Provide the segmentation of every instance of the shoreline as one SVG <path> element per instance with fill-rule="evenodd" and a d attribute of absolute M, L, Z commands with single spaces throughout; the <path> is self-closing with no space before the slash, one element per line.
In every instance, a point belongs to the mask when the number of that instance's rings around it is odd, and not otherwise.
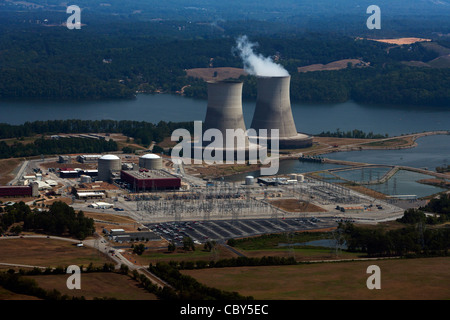
<path fill-rule="evenodd" d="M 365 139 L 368 140 L 372 140 L 374 141 L 361 142 L 354 144 L 346 144 L 336 147 L 320 141 L 321 140 L 336 140 L 336 142 L 343 141 L 349 142 L 353 138 L 312 137 L 316 140 L 315 142 L 324 147 L 321 149 L 317 149 L 302 151 L 302 149 L 297 149 L 288 154 L 280 154 L 279 160 L 280 162 L 287 160 L 297 160 L 302 155 L 313 155 L 315 156 L 338 152 L 362 151 L 369 150 L 391 150 L 410 149 L 418 146 L 417 139 L 428 136 L 439 135 L 450 135 L 450 131 L 438 130 L 440 131 L 431 131 L 406 135 L 396 136 L 390 138 L 380 139 Z M 248 170 L 244 170 L 237 173 L 222 175 L 212 175 L 202 177 L 205 179 L 214 179 L 230 177 L 260 170 L 261 166 L 256 167 L 258 168 L 253 167 Z M 350 166 L 370 165 L 370 163 L 363 163 L 340 160 L 335 160 L 324 158 L 324 163 L 329 163 L 340 164 Z M 399 140 L 399 139 L 408 141 L 404 144 L 396 145 L 367 146 L 367 144 L 378 143 Z M 361 139 L 353 139 L 360 141 Z"/>

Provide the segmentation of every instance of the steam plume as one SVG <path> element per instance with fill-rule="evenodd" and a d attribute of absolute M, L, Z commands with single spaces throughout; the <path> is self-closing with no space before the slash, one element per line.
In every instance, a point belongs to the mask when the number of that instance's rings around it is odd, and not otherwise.
<path fill-rule="evenodd" d="M 280 76 L 289 76 L 289 74 L 281 65 L 277 64 L 269 57 L 265 57 L 260 54 L 256 54 L 254 51 L 254 47 L 258 44 L 249 42 L 247 35 L 246 37 L 245 35 L 239 37 L 236 42 L 236 46 L 234 50 L 242 59 L 244 64 L 244 68 L 249 74 L 259 76 L 275 77 Z"/>

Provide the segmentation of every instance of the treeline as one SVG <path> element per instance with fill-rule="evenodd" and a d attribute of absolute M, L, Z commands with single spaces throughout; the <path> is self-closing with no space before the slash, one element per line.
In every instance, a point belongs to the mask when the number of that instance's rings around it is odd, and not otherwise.
<path fill-rule="evenodd" d="M 118 121 L 114 120 L 86 120 L 70 119 L 68 120 L 54 120 L 27 122 L 19 125 L 15 125 L 0 123 L 0 139 L 19 137 L 28 137 L 40 134 L 53 134 L 64 133 L 68 134 L 87 133 L 121 133 L 126 136 L 134 138 L 136 143 L 148 146 L 153 141 L 160 142 L 166 137 L 170 136 L 175 129 L 183 128 L 193 132 L 194 125 L 193 122 L 180 122 L 178 123 L 161 121 L 155 124 L 149 122 L 125 120 Z M 108 152 L 113 150 L 104 150 Z M 93 151 L 97 153 L 102 151 Z M 95 140 L 93 139 L 84 139 L 87 140 Z M 113 149 L 117 150 L 117 146 Z"/>
<path fill-rule="evenodd" d="M 166 296 L 166 298 L 184 300 L 251 300 L 254 298 L 243 296 L 236 292 L 229 292 L 206 286 L 198 282 L 197 280 L 190 276 L 181 274 L 179 270 L 166 263 L 157 263 L 154 267 L 151 263 L 148 270 L 165 281 L 177 291 L 176 294 L 172 291 L 170 296 Z"/>
<path fill-rule="evenodd" d="M 338 129 L 334 132 L 329 132 L 331 131 L 323 132 L 323 131 L 319 134 L 316 136 L 324 137 L 328 137 L 347 138 L 368 139 L 378 139 L 387 138 L 390 136 L 387 134 L 384 135 L 380 134 L 375 134 L 372 132 L 366 133 L 360 130 L 356 129 L 350 131 L 350 130 L 345 132 Z"/>
<path fill-rule="evenodd" d="M 256 257 L 235 257 L 227 259 L 220 259 L 216 261 L 207 261 L 203 260 L 193 261 L 169 261 L 169 265 L 180 270 L 190 270 L 194 269 L 215 268 L 235 267 L 252 266 L 274 266 L 289 265 L 293 265 L 298 264 L 294 257 L 288 257 L 264 256 L 260 258 Z"/>
<path fill-rule="evenodd" d="M 429 201 L 428 204 L 423 207 L 420 208 L 421 210 L 438 214 L 441 216 L 445 216 L 448 219 L 450 219 L 450 195 L 448 194 L 441 194 L 438 198 L 434 198 Z"/>
<path fill-rule="evenodd" d="M 69 297 L 68 295 L 62 295 L 59 291 L 55 289 L 51 290 L 46 290 L 38 286 L 37 282 L 33 279 L 23 277 L 19 274 L 14 272 L 12 269 L 11 272 L 0 272 L 0 286 L 8 290 L 18 294 L 22 294 L 36 297 L 45 300 L 84 300 L 84 298 Z"/>
<path fill-rule="evenodd" d="M 74 237 L 80 240 L 92 235 L 95 231 L 94 220 L 85 216 L 83 211 L 75 212 L 75 210 L 64 202 L 57 201 L 52 204 L 48 211 L 31 210 L 30 207 L 23 202 L 16 203 L 11 206 L 7 206 L 4 213 L 0 217 L 0 233 L 5 233 L 14 223 L 23 223 L 23 230 L 36 232 L 53 235 Z"/>
<path fill-rule="evenodd" d="M 17 272 L 10 268 L 7 272 L 0 272 L 0 286 L 8 290 L 18 294 L 23 294 L 33 296 L 45 300 L 85 300 L 85 296 L 73 296 L 71 297 L 65 294 L 63 295 L 57 289 L 50 290 L 46 290 L 38 286 L 37 282 L 33 279 L 22 277 L 25 276 L 33 276 L 60 275 L 67 274 L 67 268 L 60 266 L 53 268 L 48 267 L 44 269 L 35 267 L 28 271 L 21 269 Z M 103 272 L 101 273 L 115 272 L 115 267 L 113 263 L 105 263 L 101 266 L 94 267 L 92 261 L 85 269 L 82 265 L 79 270 L 83 273 Z M 122 264 L 117 273 L 124 274 L 128 274 L 128 267 Z M 94 300 L 114 300 L 116 299 L 105 297 L 94 297 Z"/>
<path fill-rule="evenodd" d="M 98 153 L 114 151 L 118 151 L 118 144 L 113 140 L 108 140 L 76 138 L 52 139 L 47 139 L 43 136 L 32 143 L 25 144 L 18 142 L 9 145 L 4 141 L 0 141 L 0 158 L 21 157 L 26 157 L 40 155 L 64 154 L 75 153 Z"/>
<path fill-rule="evenodd" d="M 160 92 L 177 93 L 186 85 L 185 94 L 190 97 L 206 98 L 206 86 L 204 81 L 187 77 L 185 70 L 193 68 L 224 67 L 243 67 L 243 62 L 231 49 L 236 46 L 235 35 L 224 37 L 222 33 L 213 33 L 208 37 L 178 37 L 174 35 L 164 37 L 157 31 L 175 28 L 169 23 L 156 23 L 142 26 L 142 22 L 129 22 L 114 27 L 115 33 L 105 27 L 85 28 L 75 33 L 63 28 L 52 28 L 24 26 L 3 26 L 4 31 L 0 36 L 0 47 L 5 48 L 0 56 L 0 99 L 20 98 L 73 99 L 130 98 L 137 92 L 152 93 Z M 419 44 L 403 46 L 387 51 L 387 44 L 334 34 L 264 35 L 256 33 L 250 40 L 259 44 L 257 51 L 265 56 L 275 57 L 292 75 L 291 94 L 292 101 L 307 102 L 341 102 L 353 99 L 360 102 L 379 103 L 401 103 L 445 105 L 448 100 L 449 69 L 414 68 L 401 65 L 400 61 L 429 61 L 437 57 L 437 53 L 426 49 Z M 371 62 L 368 68 L 351 67 L 343 70 L 301 73 L 296 72 L 298 67 L 350 58 Z M 254 78 L 246 77 L 244 89 L 244 99 L 253 99 L 255 95 Z M 176 22 L 185 28 L 188 23 Z M 143 33 L 140 27 L 151 31 Z"/>
<path fill-rule="evenodd" d="M 341 227 L 344 231 L 348 251 L 353 252 L 361 252 L 365 253 L 369 256 L 380 256 L 433 255 L 447 255 L 450 247 L 450 229 L 434 229 L 426 228 L 422 225 L 413 225 L 403 228 L 394 230 L 384 231 L 380 229 L 369 229 L 356 226 L 348 222 L 347 224 Z"/>
<path fill-rule="evenodd" d="M 299 73 L 291 73 L 291 87 L 290 96 L 292 102 L 309 103 L 340 103 L 352 100 L 360 103 L 379 104 L 401 104 L 447 106 L 450 97 L 450 93 L 447 89 L 450 85 L 450 68 L 435 69 L 429 68 L 411 67 L 399 64 L 384 66 L 377 66 L 365 68 L 349 68 L 340 70 Z M 257 96 L 257 85 L 255 76 L 241 76 L 240 80 L 244 82 L 243 93 L 243 98 L 247 100 L 255 100 Z M 185 96 L 199 98 L 207 98 L 207 88 L 206 83 L 202 83 L 198 82 L 193 82 L 190 87 L 185 90 Z"/>

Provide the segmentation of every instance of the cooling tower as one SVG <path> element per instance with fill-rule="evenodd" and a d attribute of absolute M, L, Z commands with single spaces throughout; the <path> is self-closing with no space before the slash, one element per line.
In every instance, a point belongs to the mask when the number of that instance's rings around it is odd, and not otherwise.
<path fill-rule="evenodd" d="M 270 130 L 275 129 L 279 129 L 279 148 L 282 149 L 307 147 L 312 145 L 312 137 L 297 132 L 296 126 L 292 114 L 290 99 L 290 76 L 282 77 L 258 77 L 257 82 L 257 100 L 253 118 L 251 128 L 256 130 L 259 135 L 261 129 L 267 129 L 267 135 L 270 135 Z"/>
<path fill-rule="evenodd" d="M 223 147 L 226 148 L 226 129 L 241 129 L 245 134 L 246 130 L 242 108 L 242 93 L 243 83 L 239 81 L 227 80 L 223 81 L 208 81 L 208 102 L 206 115 L 203 127 L 204 131 L 211 129 L 217 129 L 223 134 Z M 246 137 L 245 145 L 248 146 L 248 140 Z"/>

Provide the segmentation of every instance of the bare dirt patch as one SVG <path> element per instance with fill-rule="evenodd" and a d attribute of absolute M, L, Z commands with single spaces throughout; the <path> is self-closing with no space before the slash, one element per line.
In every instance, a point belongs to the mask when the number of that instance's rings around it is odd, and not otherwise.
<path fill-rule="evenodd" d="M 13 158 L 9 159 L 4 159 L 0 160 L 0 185 L 5 185 L 15 177 L 12 173 L 17 166 L 19 166 L 22 160 L 17 158 Z"/>
<path fill-rule="evenodd" d="M 325 212 L 328 211 L 320 207 L 309 202 L 304 201 L 300 201 L 296 199 L 281 199 L 277 200 L 274 200 L 270 201 L 271 204 L 283 210 L 290 212 Z"/>
<path fill-rule="evenodd" d="M 386 43 L 398 45 L 412 44 L 418 42 L 428 42 L 432 41 L 431 39 L 419 38 L 414 37 L 410 37 L 408 38 L 404 38 L 384 39 L 367 39 L 369 40 Z"/>
<path fill-rule="evenodd" d="M 353 185 L 346 184 L 345 186 L 360 193 L 365 194 L 371 197 L 378 199 L 388 199 L 387 195 L 384 194 L 371 189 L 367 188 L 363 186 Z"/>
<path fill-rule="evenodd" d="M 315 64 L 296 68 L 299 73 L 305 72 L 320 71 L 340 70 L 348 67 L 348 64 L 351 64 L 353 66 L 364 67 L 368 66 L 368 63 L 358 59 L 344 59 L 325 64 Z"/>
<path fill-rule="evenodd" d="M 186 70 L 187 76 L 195 78 L 199 78 L 207 81 L 216 80 L 218 81 L 228 79 L 236 79 L 243 75 L 247 75 L 244 69 L 227 67 L 220 67 L 216 68 L 198 68 L 190 69 Z"/>
<path fill-rule="evenodd" d="M 212 179 L 242 173 L 256 171 L 260 169 L 262 165 L 256 164 L 232 164 L 210 165 L 205 164 L 201 165 L 189 165 L 185 166 L 185 171 L 190 174 L 198 176 L 202 178 L 210 178 Z"/>

